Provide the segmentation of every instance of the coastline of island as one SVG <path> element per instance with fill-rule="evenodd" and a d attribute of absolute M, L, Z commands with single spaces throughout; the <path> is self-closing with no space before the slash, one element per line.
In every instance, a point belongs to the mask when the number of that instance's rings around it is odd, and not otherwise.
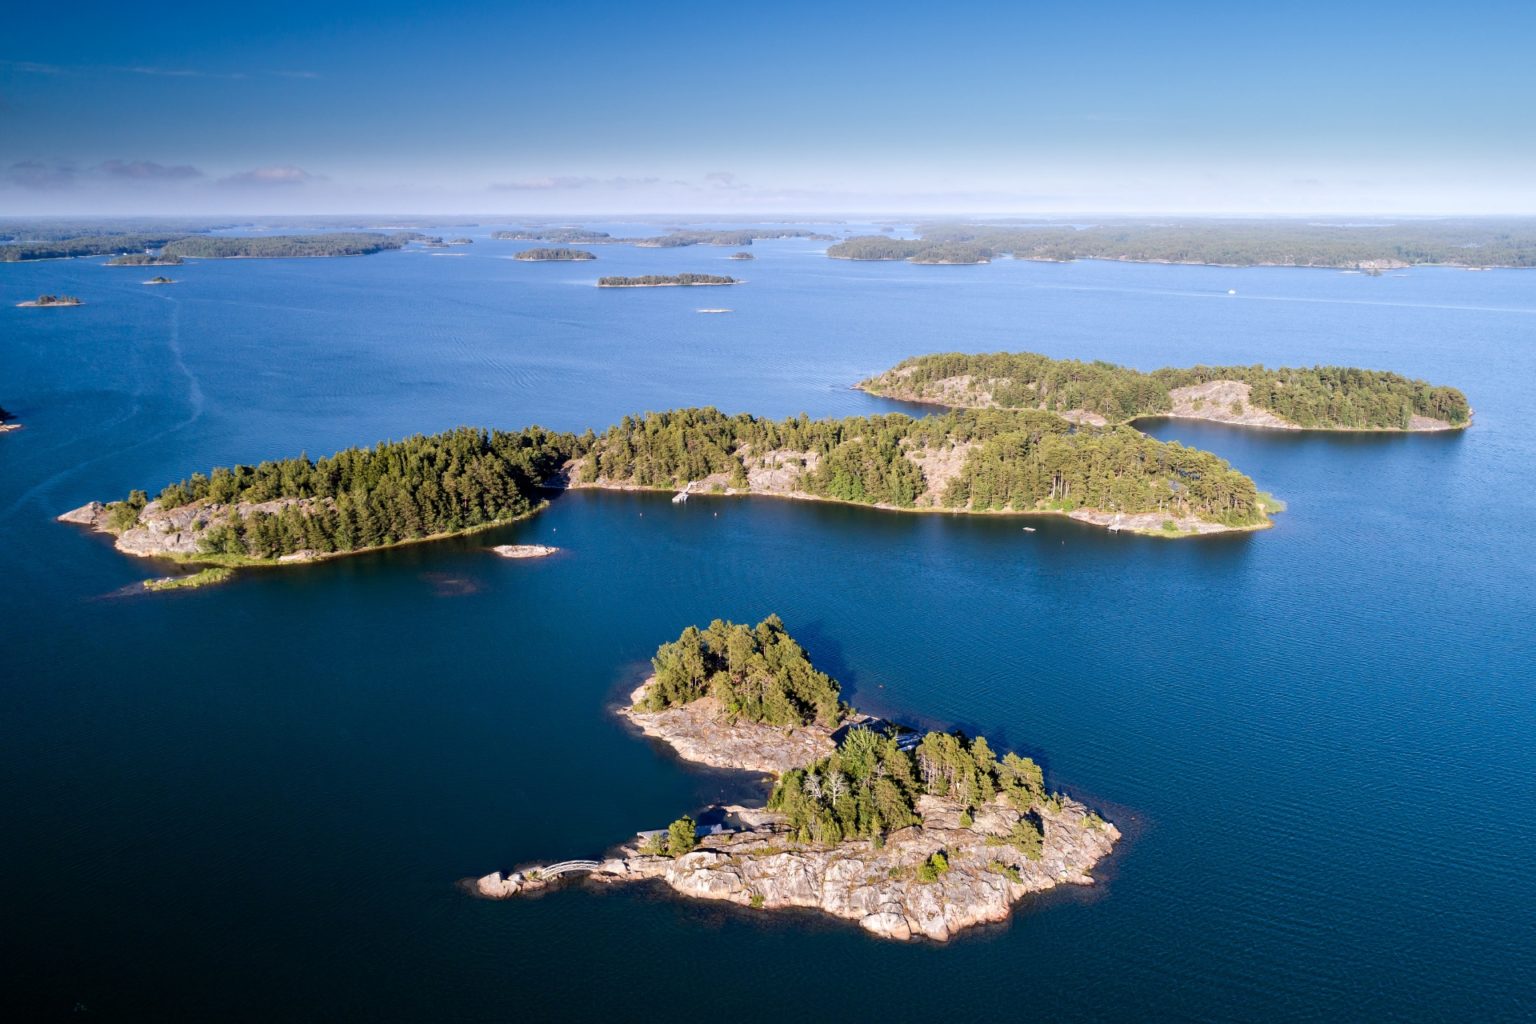
<path fill-rule="evenodd" d="M 1036 762 L 1009 752 L 999 756 L 984 739 L 943 732 L 920 733 L 856 712 L 841 701 L 839 683 L 815 668 L 775 615 L 752 627 L 717 620 L 704 630 L 691 627 L 652 658 L 653 670 L 618 716 L 687 762 L 767 777 L 763 806 L 715 805 L 699 817 L 717 819 L 702 829 L 692 815 L 636 836 L 598 860 L 537 864 L 468 881 L 469 892 L 487 899 L 505 899 L 544 890 L 577 876 L 597 885 L 659 882 L 681 897 L 725 901 L 753 910 L 808 908 L 854 923 L 876 938 L 944 942 L 970 927 L 1006 920 L 1023 897 L 1064 885 L 1093 885 L 1093 868 L 1113 851 L 1120 832 L 1081 803 L 1047 789 Z"/>
<path fill-rule="evenodd" d="M 1299 431 L 1417 433 L 1465 430 L 1472 424 L 1473 411 L 1462 391 L 1387 372 L 1346 367 L 1266 368 L 1261 366 L 1170 368 L 1147 372 L 1107 363 L 1059 360 L 1034 353 L 940 354 L 912 357 L 854 387 L 876 396 L 950 408 L 985 409 L 1046 409 L 1075 422 L 1100 427 L 1160 418 L 1195 420 L 1240 426 Z"/>

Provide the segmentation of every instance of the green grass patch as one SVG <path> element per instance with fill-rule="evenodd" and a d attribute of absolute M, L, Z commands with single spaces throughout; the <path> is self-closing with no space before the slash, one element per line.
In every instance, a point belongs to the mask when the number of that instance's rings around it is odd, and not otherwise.
<path fill-rule="evenodd" d="M 159 591 L 182 589 L 194 589 L 226 582 L 234 575 L 234 570 L 226 567 L 210 567 L 190 575 L 167 577 L 147 580 L 142 584 L 146 590 Z"/>

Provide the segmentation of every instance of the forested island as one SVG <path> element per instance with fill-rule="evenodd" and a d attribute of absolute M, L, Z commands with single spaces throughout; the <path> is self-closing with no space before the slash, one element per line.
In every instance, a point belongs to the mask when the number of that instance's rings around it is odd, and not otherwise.
<path fill-rule="evenodd" d="M 753 260 L 756 258 L 754 253 L 742 251 L 731 254 L 728 258 L 734 260 Z"/>
<path fill-rule="evenodd" d="M 232 566 L 310 560 L 477 530 L 523 518 L 543 507 L 542 484 L 560 472 L 581 442 L 576 436 L 531 428 L 514 433 L 467 428 L 343 451 L 317 462 L 303 457 L 216 469 L 167 486 L 151 501 L 144 491 L 134 491 L 125 500 L 104 504 L 94 501 L 59 518 L 114 535 L 117 549 L 135 555 Z"/>
<path fill-rule="evenodd" d="M 265 258 L 304 258 L 366 255 L 402 248 L 417 237 L 414 233 L 381 234 L 368 232 L 339 232 L 312 235 L 216 236 L 209 235 L 186 237 L 167 243 L 162 250 L 166 255 L 203 259 Z"/>
<path fill-rule="evenodd" d="M 1155 440 L 1128 427 L 1077 426 L 1054 414 L 1038 411 L 964 410 L 918 419 L 899 414 L 813 421 L 805 417 L 776 421 L 704 408 L 628 417 L 593 441 L 588 451 L 572 465 L 565 481 L 572 487 L 651 488 L 841 501 L 893 510 L 1063 515 L 1092 524 L 1168 537 L 1266 527 L 1279 503 L 1258 491 L 1253 481 L 1211 453 Z"/>
<path fill-rule="evenodd" d="M 559 244 L 627 244 L 645 248 L 677 248 L 699 245 L 742 247 L 751 246 L 754 240 L 793 238 L 829 240 L 833 237 L 808 230 L 771 228 L 712 230 L 694 230 L 676 229 L 665 235 L 642 237 L 616 237 L 606 232 L 567 227 L 553 227 L 498 231 L 491 234 L 494 239 L 522 241 L 538 241 Z"/>
<path fill-rule="evenodd" d="M 605 276 L 598 279 L 598 288 L 632 288 L 688 286 L 722 286 L 743 283 L 736 279 L 728 276 L 693 273 L 683 273 L 670 275 Z"/>
<path fill-rule="evenodd" d="M 167 285 L 176 283 L 175 280 L 164 276 L 157 275 L 157 276 L 147 281 L 143 282 L 145 285 L 156 286 Z"/>
<path fill-rule="evenodd" d="M 576 244 L 599 244 L 617 241 L 609 233 L 577 228 L 551 228 L 547 229 L 512 230 L 501 230 L 493 232 L 491 238 L 499 240 L 530 241 L 540 241 L 563 245 Z"/>
<path fill-rule="evenodd" d="M 17 304 L 18 307 L 68 307 L 83 305 L 82 299 L 72 295 L 41 294 L 34 300 L 28 300 Z"/>
<path fill-rule="evenodd" d="M 305 457 L 218 468 L 166 486 L 152 501 L 144 490 L 112 503 L 93 502 L 58 517 L 115 537 L 115 547 L 128 554 L 234 566 L 305 561 L 467 532 L 514 521 L 541 508 L 544 488 L 658 489 L 837 501 L 892 510 L 1064 515 L 1089 524 L 1165 536 L 1185 536 L 1265 527 L 1279 503 L 1257 491 L 1253 481 L 1213 454 L 1150 438 L 1127 427 L 1092 428 L 1038 410 L 964 410 L 918 419 L 898 414 L 813 421 L 805 417 L 775 421 L 703 408 L 629 417 L 600 435 L 553 433 L 534 426 L 516 433 L 468 428 L 344 451 L 316 462 Z"/>
<path fill-rule="evenodd" d="M 131 266 L 135 267 L 152 266 L 172 266 L 181 265 L 185 262 L 181 257 L 174 255 L 156 254 L 140 252 L 126 254 L 112 258 L 104 265 L 109 266 Z"/>
<path fill-rule="evenodd" d="M 534 248 L 519 252 L 513 258 L 520 261 L 589 261 L 597 258 L 591 251 L 569 248 Z"/>
<path fill-rule="evenodd" d="M 409 241 L 423 237 L 415 232 L 401 231 L 388 234 L 359 231 L 257 236 L 214 236 L 209 231 L 234 225 L 197 224 L 195 231 L 184 224 L 128 223 L 120 230 L 108 230 L 106 225 L 95 225 L 96 230 L 72 233 L 68 224 L 28 226 L 30 237 L 0 245 L 0 262 L 114 255 L 111 265 L 136 266 L 179 263 L 182 257 L 203 258 L 267 258 L 362 255 L 403 247 Z M 13 227 L 12 238 L 21 229 Z"/>
<path fill-rule="evenodd" d="M 1089 226 L 938 223 L 919 225 L 919 239 L 906 240 L 877 235 L 853 237 L 828 248 L 828 257 L 860 260 L 908 260 L 925 263 L 982 262 L 997 254 L 1010 254 L 1019 259 L 1061 261 L 1084 259 L 1247 266 L 1323 267 L 1380 270 L 1427 264 L 1472 267 L 1536 267 L 1536 218 L 1467 218 L 1336 224 L 1291 220 L 1188 219 L 1175 221 L 1117 220 Z"/>
<path fill-rule="evenodd" d="M 642 832 L 601 861 L 540 865 L 476 879 L 473 891 L 490 898 L 505 898 L 546 888 L 573 870 L 603 884 L 658 879 L 685 897 L 725 900 L 754 909 L 809 907 L 856 923 L 875 936 L 899 940 L 923 937 L 942 942 L 970 926 L 1004 919 L 1022 896 L 1064 884 L 1093 884 L 1091 871 L 1121 836 L 1113 826 L 1071 798 L 1047 790 L 1040 766 L 1028 757 L 995 751 L 985 738 L 942 732 L 918 733 L 857 713 L 841 700 L 838 682 L 816 668 L 776 615 L 752 627 L 715 619 L 705 630 L 689 626 L 676 641 L 661 646 L 652 661 L 653 672 L 620 715 L 689 761 L 771 775 L 765 807 L 711 807 L 716 825 L 701 830 L 692 816 L 680 817 L 664 830 Z"/>
<path fill-rule="evenodd" d="M 1147 416 L 1169 416 L 1289 429 L 1380 430 L 1441 430 L 1467 427 L 1472 414 L 1466 396 L 1457 388 L 1434 385 L 1391 372 L 1327 366 L 1271 369 L 1260 366 L 1200 366 L 1184 369 L 1164 368 L 1149 373 L 1101 361 L 1058 360 L 1034 353 L 944 354 L 915 357 L 857 385 L 863 390 L 886 397 L 957 407 L 1045 409 L 1084 423 L 1125 423 Z"/>

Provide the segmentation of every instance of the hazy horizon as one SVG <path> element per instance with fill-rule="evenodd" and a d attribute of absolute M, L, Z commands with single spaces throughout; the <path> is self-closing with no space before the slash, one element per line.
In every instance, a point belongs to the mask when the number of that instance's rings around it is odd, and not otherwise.
<path fill-rule="evenodd" d="M 470 4 L 445 12 L 387 3 L 262 11 L 259 19 L 191 3 L 158 5 L 153 16 L 104 2 L 78 5 L 67 32 L 41 7 L 14 11 L 0 54 L 0 210 L 6 215 L 225 215 L 382 214 L 570 217 L 679 211 L 736 218 L 820 214 L 933 216 L 1204 215 L 1300 216 L 1517 215 L 1536 213 L 1536 112 L 1522 99 L 1536 92 L 1536 69 L 1524 51 L 1536 32 L 1536 9 L 1511 3 L 1330 5 L 1310 0 L 1277 11 L 1188 2 L 1173 11 L 1119 3 L 1082 12 L 983 3 L 948 8 L 782 5 L 769 14 L 728 7 L 697 12 L 685 22 L 613 3 L 562 9 Z"/>

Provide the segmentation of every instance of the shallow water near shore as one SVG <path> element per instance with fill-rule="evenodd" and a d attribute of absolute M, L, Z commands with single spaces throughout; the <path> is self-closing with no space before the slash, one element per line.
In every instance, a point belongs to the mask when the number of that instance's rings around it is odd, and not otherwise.
<path fill-rule="evenodd" d="M 95 259 L 0 266 L 0 400 L 25 426 L 0 437 L 0 678 L 0 940 L 12 972 L 0 1003 L 31 1017 L 83 1006 L 106 1019 L 236 1020 L 593 1018 L 720 1003 L 735 1020 L 831 1015 L 877 992 L 905 1017 L 1037 1014 L 1055 1020 L 1527 1019 L 1536 1014 L 1536 885 L 1525 865 L 1536 833 L 1536 645 L 1531 634 L 1536 578 L 1536 274 L 1423 269 L 1377 278 L 1323 271 L 1015 262 L 938 268 L 825 260 L 816 241 L 758 242 L 729 316 L 699 316 L 688 289 L 597 290 L 599 274 L 730 273 L 729 249 L 600 247 L 592 264 L 520 263 L 484 226 L 459 260 L 406 251 L 348 260 L 187 262 L 167 289 Z M 1477 412 L 1469 432 L 1404 436 L 1260 431 L 1173 420 L 1142 423 L 1151 434 L 1218 452 L 1290 505 L 1271 531 L 1177 541 L 1118 535 L 1056 518 L 913 516 L 794 501 L 582 491 L 561 494 L 535 519 L 468 537 L 262 572 L 196 591 L 113 596 L 168 567 L 129 558 L 52 516 L 219 464 L 343 447 L 461 424 L 598 430 L 627 413 L 701 403 L 767 415 L 843 415 L 909 408 L 849 388 L 912 353 L 1004 349 L 1158 366 L 1204 363 L 1331 363 L 1387 368 L 1464 388 Z M 1095 891 L 1049 896 L 947 946 L 875 942 L 842 922 L 675 901 L 651 889 L 573 889 L 501 904 L 466 898 L 457 880 L 535 859 L 593 856 L 633 832 L 751 787 L 680 764 L 611 715 L 657 644 L 715 616 L 754 621 L 775 611 L 861 710 L 977 733 L 1042 760 L 1049 783 L 1099 808 L 1129 835 Z M 60 317 L 11 307 L 43 292 L 78 294 L 87 304 Z M 508 561 L 487 550 L 497 544 L 552 544 L 557 557 Z"/>

